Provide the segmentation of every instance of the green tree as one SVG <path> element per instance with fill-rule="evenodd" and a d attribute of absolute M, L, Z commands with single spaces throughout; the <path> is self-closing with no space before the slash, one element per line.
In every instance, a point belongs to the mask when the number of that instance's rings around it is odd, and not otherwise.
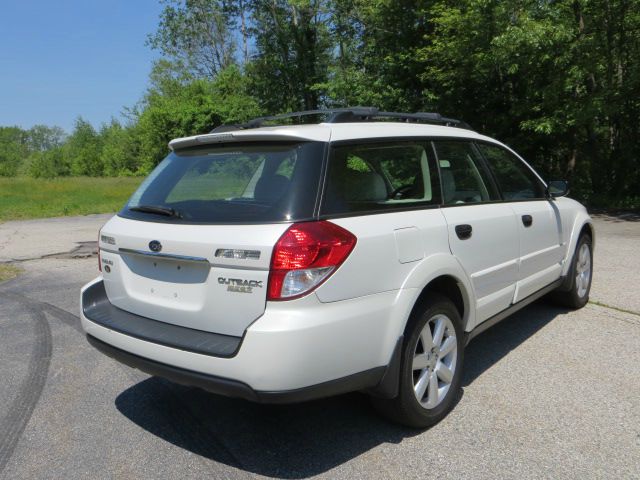
<path fill-rule="evenodd" d="M 46 151 L 61 146 L 65 139 L 66 134 L 62 128 L 57 126 L 50 127 L 46 125 L 35 125 L 26 132 L 26 142 L 30 151 Z"/>
<path fill-rule="evenodd" d="M 163 0 L 164 6 L 157 31 L 148 37 L 147 44 L 154 49 L 158 50 L 172 62 L 191 74 L 195 78 L 212 78 L 233 63 L 236 46 L 233 36 L 233 20 L 227 2 L 218 0 L 189 0 L 184 2 L 180 0 Z"/>
<path fill-rule="evenodd" d="M 139 169 L 139 143 L 136 138 L 136 134 L 135 127 L 124 128 L 117 120 L 112 120 L 110 124 L 103 125 L 99 133 L 101 140 L 100 162 L 103 167 L 104 175 L 109 176 L 130 176 L 135 174 Z"/>
<path fill-rule="evenodd" d="M 63 149 L 65 160 L 70 166 L 71 175 L 78 175 L 99 176 L 104 173 L 104 167 L 100 161 L 101 145 L 101 139 L 91 124 L 80 117 L 76 121 L 74 129 L 64 145 Z"/>
<path fill-rule="evenodd" d="M 425 44 L 420 54 L 424 68 L 423 81 L 429 82 L 438 107 L 469 120 L 475 127 L 510 143 L 549 176 L 567 176 L 573 180 L 574 193 L 585 200 L 599 195 L 621 198 L 639 194 L 640 185 L 636 167 L 638 155 L 638 124 L 631 120 L 640 113 L 638 99 L 632 92 L 640 90 L 638 71 L 640 18 L 638 2 L 606 1 L 584 2 L 571 0 L 558 2 L 468 1 L 455 6 L 443 1 L 433 6 L 434 41 Z"/>
<path fill-rule="evenodd" d="M 252 13 L 252 32 L 256 52 L 246 67 L 256 96 L 265 110 L 273 113 L 290 110 L 315 109 L 323 103 L 324 90 L 328 76 L 332 45 L 329 32 L 330 16 L 327 3 L 320 0 L 255 0 L 251 3 Z"/>
<path fill-rule="evenodd" d="M 261 111 L 256 101 L 248 92 L 249 87 L 246 77 L 236 66 L 232 65 L 219 73 L 213 81 L 203 79 L 190 81 L 183 81 L 167 76 L 156 76 L 154 87 L 147 93 L 139 114 L 136 130 L 140 143 L 140 168 L 146 173 L 157 164 L 168 152 L 167 144 L 173 138 L 205 133 L 223 123 L 238 123 L 259 115 Z"/>
<path fill-rule="evenodd" d="M 0 176 L 15 176 L 18 172 L 20 165 L 27 157 L 29 153 L 27 142 L 26 132 L 18 127 L 0 127 Z"/>
<path fill-rule="evenodd" d="M 163 55 L 150 74 L 150 87 L 141 102 L 130 110 L 127 127 L 114 121 L 97 132 L 81 118 L 67 140 L 57 127 L 37 126 L 26 132 L 17 128 L 0 129 L 0 175 L 14 175 L 23 171 L 45 175 L 125 175 L 147 173 L 167 152 L 167 142 L 176 137 L 205 133 L 222 123 L 239 123 L 257 115 L 327 106 L 370 105 L 388 110 L 433 111 L 464 119 L 481 132 L 505 141 L 532 162 L 546 177 L 569 177 L 574 195 L 595 205 L 640 206 L 640 122 L 640 3 L 636 0 L 559 0 L 552 2 L 525 0 L 165 0 L 157 31 L 149 37 L 148 44 Z"/>
<path fill-rule="evenodd" d="M 48 150 L 33 152 L 30 158 L 30 162 L 27 171 L 29 175 L 35 178 L 52 178 L 60 176 L 66 176 L 70 174 L 70 166 L 66 158 L 62 147 L 55 147 Z"/>

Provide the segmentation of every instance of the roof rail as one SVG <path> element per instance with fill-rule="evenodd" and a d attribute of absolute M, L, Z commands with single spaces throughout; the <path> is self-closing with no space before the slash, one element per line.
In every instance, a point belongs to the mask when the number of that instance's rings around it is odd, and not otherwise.
<path fill-rule="evenodd" d="M 374 121 L 384 119 L 393 119 L 403 121 L 407 123 L 423 123 L 449 126 L 467 129 L 472 129 L 466 122 L 452 118 L 444 117 L 438 113 L 430 112 L 405 113 L 380 111 L 374 107 L 362 107 L 358 107 L 331 109 L 311 110 L 255 118 L 243 124 L 234 124 L 222 125 L 213 129 L 210 133 L 219 133 L 241 129 L 249 129 L 261 127 L 266 123 L 289 119 L 298 119 L 309 116 L 326 116 L 324 123 L 345 123 Z"/>

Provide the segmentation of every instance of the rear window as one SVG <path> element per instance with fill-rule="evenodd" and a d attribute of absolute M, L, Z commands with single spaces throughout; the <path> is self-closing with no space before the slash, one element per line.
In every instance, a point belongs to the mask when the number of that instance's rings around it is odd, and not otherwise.
<path fill-rule="evenodd" d="M 290 222 L 313 218 L 320 177 L 324 144 L 317 142 L 306 142 L 294 144 L 251 144 L 201 147 L 171 153 L 149 176 L 134 194 L 119 215 L 126 218 L 161 222 L 222 224 L 239 223 Z"/>

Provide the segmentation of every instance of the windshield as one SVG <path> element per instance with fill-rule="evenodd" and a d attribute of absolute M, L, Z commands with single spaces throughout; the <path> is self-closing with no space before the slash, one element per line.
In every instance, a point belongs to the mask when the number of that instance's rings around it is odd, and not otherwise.
<path fill-rule="evenodd" d="M 260 223 L 298 221 L 312 218 L 319 186 L 324 144 L 317 142 L 307 142 L 294 144 L 250 144 L 200 147 L 171 153 L 154 170 L 133 195 L 119 215 L 123 217 L 149 221 L 179 223 Z"/>

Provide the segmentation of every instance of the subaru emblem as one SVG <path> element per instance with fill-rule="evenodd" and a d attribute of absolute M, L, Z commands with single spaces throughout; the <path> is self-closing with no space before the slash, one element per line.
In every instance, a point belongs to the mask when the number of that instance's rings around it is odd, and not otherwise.
<path fill-rule="evenodd" d="M 153 240 L 149 242 L 149 249 L 153 252 L 160 252 L 162 249 L 162 245 L 159 241 L 155 240 Z"/>

